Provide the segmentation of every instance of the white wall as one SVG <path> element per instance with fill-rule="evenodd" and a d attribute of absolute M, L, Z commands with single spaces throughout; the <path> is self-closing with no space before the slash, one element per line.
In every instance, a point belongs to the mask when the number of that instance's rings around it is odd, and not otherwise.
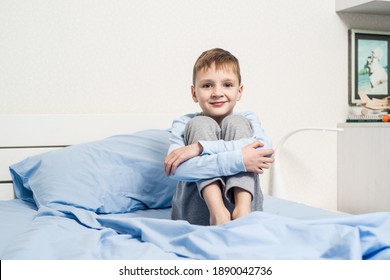
<path fill-rule="evenodd" d="M 389 30 L 390 20 L 389 16 L 336 15 L 334 0 L 285 0 L 271 1 L 249 0 L 166 0 L 162 1 L 142 0 L 28 0 L 0 1 L 0 114 L 87 113 L 182 114 L 199 110 L 190 97 L 191 72 L 194 61 L 202 51 L 214 47 L 227 48 L 240 59 L 245 92 L 237 110 L 254 110 L 260 115 L 264 128 L 275 144 L 286 133 L 299 127 L 310 126 L 336 127 L 336 123 L 345 121 L 348 110 L 347 96 L 348 90 L 348 48 L 347 31 L 349 27 Z M 309 132 L 297 135 L 286 143 L 284 169 L 291 199 L 330 209 L 336 209 L 336 135 Z M 268 192 L 268 172 L 264 177 L 263 189 Z"/>

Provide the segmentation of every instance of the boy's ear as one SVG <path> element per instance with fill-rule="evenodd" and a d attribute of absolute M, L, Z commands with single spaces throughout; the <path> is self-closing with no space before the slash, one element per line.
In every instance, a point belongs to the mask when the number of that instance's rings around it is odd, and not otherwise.
<path fill-rule="evenodd" d="M 238 92 L 237 100 L 238 102 L 241 98 L 243 93 L 243 85 L 242 83 L 239 87 Z"/>
<path fill-rule="evenodd" d="M 195 90 L 195 86 L 193 84 L 191 87 L 191 92 L 192 98 L 195 103 L 199 102 L 198 101 Z"/>

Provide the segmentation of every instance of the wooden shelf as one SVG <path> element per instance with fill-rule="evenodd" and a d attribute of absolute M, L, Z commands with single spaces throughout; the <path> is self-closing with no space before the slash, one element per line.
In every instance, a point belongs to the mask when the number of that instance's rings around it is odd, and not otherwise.
<path fill-rule="evenodd" d="M 359 0 L 336 0 L 336 12 L 349 13 L 373 14 L 380 15 L 390 15 L 390 0 L 384 0 L 380 1 L 374 0 L 375 1 Z"/>

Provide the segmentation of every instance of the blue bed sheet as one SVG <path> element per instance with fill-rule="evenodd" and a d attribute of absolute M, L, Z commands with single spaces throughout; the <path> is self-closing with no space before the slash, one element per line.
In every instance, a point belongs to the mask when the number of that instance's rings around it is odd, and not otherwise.
<path fill-rule="evenodd" d="M 245 217 L 220 226 L 212 226 L 208 227 L 191 225 L 186 222 L 169 220 L 169 209 L 147 210 L 137 213 L 99 215 L 93 212 L 65 205 L 60 209 L 53 209 L 42 207 L 35 209 L 33 205 L 18 200 L 0 204 L 0 222 L 2 226 L 2 238 L 7 229 L 4 224 L 10 225 L 10 219 L 24 219 L 22 223 L 17 222 L 18 226 L 12 226 L 12 235 L 8 234 L 6 239 L 1 239 L 0 259 L 390 259 L 390 213 L 386 212 L 361 215 L 338 215 L 317 209 L 319 218 L 309 215 L 297 218 L 287 217 L 274 213 L 283 208 L 275 206 L 276 201 L 284 205 L 282 201 L 268 199 L 268 208 L 274 212 L 254 212 Z M 14 212 L 6 217 L 5 210 Z M 292 204 L 298 209 L 300 205 Z M 302 216 L 305 211 L 298 212 Z"/>
<path fill-rule="evenodd" d="M 34 203 L 25 201 L 18 199 L 13 199 L 15 200 L 0 201 L 0 259 L 1 257 L 1 253 L 5 248 L 5 247 L 13 242 L 13 238 L 24 231 L 31 222 L 37 213 L 37 209 Z"/>

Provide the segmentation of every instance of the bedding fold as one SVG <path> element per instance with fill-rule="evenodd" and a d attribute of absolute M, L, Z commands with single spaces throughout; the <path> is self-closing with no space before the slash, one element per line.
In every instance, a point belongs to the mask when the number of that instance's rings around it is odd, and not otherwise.
<path fill-rule="evenodd" d="M 62 209 L 39 208 L 37 214 L 30 224 L 21 232 L 14 239 L 1 253 L 1 259 L 180 259 L 184 258 L 193 259 L 390 259 L 390 213 L 385 212 L 360 215 L 350 215 L 320 219 L 295 219 L 264 212 L 254 212 L 244 217 L 221 226 L 195 226 L 183 221 L 173 221 L 168 219 L 137 217 L 120 214 L 99 215 L 91 211 L 64 205 Z"/>

